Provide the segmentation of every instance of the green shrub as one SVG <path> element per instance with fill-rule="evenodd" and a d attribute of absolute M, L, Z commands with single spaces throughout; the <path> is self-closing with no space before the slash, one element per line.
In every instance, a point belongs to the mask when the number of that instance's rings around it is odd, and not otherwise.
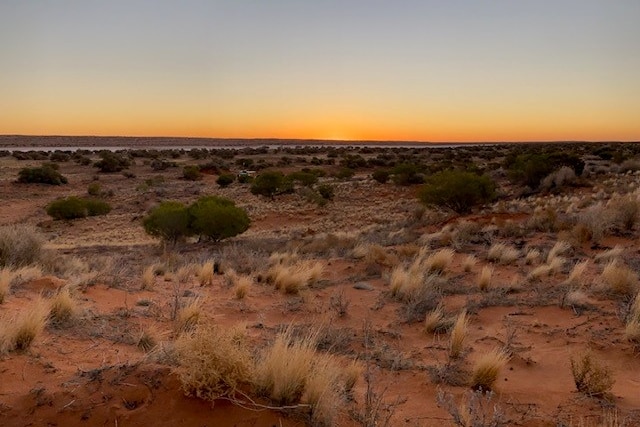
<path fill-rule="evenodd" d="M 328 200 L 329 200 L 333 199 L 334 195 L 334 187 L 329 184 L 322 184 L 317 187 L 317 190 L 320 195 L 323 199 Z"/>
<path fill-rule="evenodd" d="M 94 166 L 100 169 L 101 172 L 106 173 L 120 172 L 129 167 L 130 163 L 128 159 L 121 155 L 120 154 L 107 151 L 105 151 L 100 154 L 101 160 L 95 163 Z"/>
<path fill-rule="evenodd" d="M 419 192 L 419 198 L 424 204 L 445 207 L 449 208 L 459 213 L 466 213 L 470 211 L 472 207 L 491 201 L 495 196 L 495 185 L 491 179 L 487 176 L 480 176 L 473 173 L 453 170 L 447 170 L 435 174 L 427 178 L 426 182 Z"/>
<path fill-rule="evenodd" d="M 199 199 L 188 207 L 179 202 L 171 201 L 164 202 L 152 210 L 143 220 L 145 231 L 149 234 L 174 243 L 185 236 L 197 235 L 217 241 L 240 234 L 248 229 L 250 221 L 245 210 L 236 206 L 234 202 L 225 198 L 214 196 L 207 196 Z"/>
<path fill-rule="evenodd" d="M 230 185 L 234 182 L 235 178 L 234 174 L 224 173 L 217 178 L 216 182 L 220 187 L 224 188 Z"/>
<path fill-rule="evenodd" d="M 286 179 L 282 172 L 276 171 L 269 171 L 259 174 L 253 181 L 251 187 L 251 191 L 253 194 L 265 196 L 273 199 L 276 195 L 293 192 L 293 186 L 290 180 Z"/>
<path fill-rule="evenodd" d="M 311 187 L 318 182 L 318 176 L 310 172 L 298 171 L 299 172 L 294 172 L 288 175 L 289 179 L 302 185 L 306 187 Z"/>
<path fill-rule="evenodd" d="M 585 164 L 577 154 L 561 152 L 549 152 L 545 153 L 522 154 L 515 156 L 507 156 L 504 166 L 508 169 L 511 180 L 517 183 L 528 186 L 532 189 L 537 189 L 543 179 L 556 170 L 564 166 L 570 167 L 578 175 L 582 174 Z"/>
<path fill-rule="evenodd" d="M 386 170 L 377 170 L 372 173 L 372 178 L 376 181 L 382 184 L 386 183 L 388 181 L 390 173 Z"/>
<path fill-rule="evenodd" d="M 90 184 L 89 185 L 87 191 L 89 195 L 95 196 L 99 196 L 101 193 L 101 186 L 98 182 L 94 182 Z"/>
<path fill-rule="evenodd" d="M 183 169 L 183 178 L 190 181 L 196 181 L 202 179 L 202 174 L 199 167 L 197 166 L 192 165 L 190 166 L 185 166 Z"/>
<path fill-rule="evenodd" d="M 53 167 L 49 164 L 45 164 L 40 167 L 30 168 L 24 168 L 19 171 L 18 178 L 18 183 L 40 183 L 52 185 L 56 185 L 67 184 L 68 182 L 67 178 L 62 175 L 57 171 L 57 167 Z"/>
<path fill-rule="evenodd" d="M 189 207 L 188 210 L 190 217 L 190 229 L 193 233 L 210 239 L 214 241 L 219 241 L 242 233 L 248 229 L 250 222 L 249 218 L 245 210 L 236 206 L 234 202 L 225 198 L 215 196 L 201 197 Z"/>
<path fill-rule="evenodd" d="M 354 176 L 355 172 L 354 170 L 348 167 L 342 167 L 336 174 L 337 179 L 347 180 L 351 179 Z"/>
<path fill-rule="evenodd" d="M 247 183 L 251 183 L 253 181 L 253 177 L 247 173 L 246 172 L 244 173 L 239 173 L 237 178 L 239 183 L 243 184 Z"/>
<path fill-rule="evenodd" d="M 424 183 L 424 177 L 418 165 L 414 164 L 407 163 L 403 163 L 398 165 L 393 168 L 392 172 L 392 178 L 395 184 L 400 185 L 413 185 L 420 184 Z"/>
<path fill-rule="evenodd" d="M 112 209 L 109 203 L 102 200 L 96 199 L 86 199 L 84 200 L 87 211 L 87 216 L 96 216 L 105 215 L 109 213 Z"/>
<path fill-rule="evenodd" d="M 190 222 L 190 216 L 186 206 L 180 202 L 172 201 L 167 201 L 162 203 L 151 211 L 143 220 L 143 224 L 145 231 L 149 234 L 171 242 L 175 244 L 179 239 L 191 234 L 189 226 Z"/>
<path fill-rule="evenodd" d="M 95 199 L 87 199 L 75 196 L 71 196 L 66 198 L 58 199 L 52 202 L 47 206 L 46 211 L 48 215 L 55 219 L 62 220 L 60 219 L 68 220 L 90 216 L 105 215 L 111 211 L 111 206 L 106 202 Z"/>

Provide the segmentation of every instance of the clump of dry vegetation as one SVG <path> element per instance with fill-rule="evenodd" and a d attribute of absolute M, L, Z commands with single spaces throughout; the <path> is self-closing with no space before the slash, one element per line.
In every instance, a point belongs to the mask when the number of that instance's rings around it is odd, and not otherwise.
<path fill-rule="evenodd" d="M 0 226 L 0 267 L 20 267 L 34 264 L 40 259 L 42 251 L 42 245 L 44 240 L 34 227 L 27 225 L 14 224 L 10 225 Z"/>
<path fill-rule="evenodd" d="M 50 319 L 52 324 L 59 326 L 69 324 L 77 316 L 78 310 L 78 304 L 77 302 L 71 293 L 69 287 L 63 287 L 50 299 Z"/>
<path fill-rule="evenodd" d="M 472 371 L 470 382 L 472 388 L 478 390 L 492 390 L 500 372 L 509 359 L 508 355 L 503 351 L 498 349 L 493 350 L 484 354 L 476 361 Z"/>
<path fill-rule="evenodd" d="M 615 381 L 609 368 L 603 365 L 589 352 L 586 352 L 581 355 L 571 359 L 571 369 L 575 384 L 578 391 L 592 397 L 604 397 L 611 389 Z"/>
<path fill-rule="evenodd" d="M 462 311 L 456 319 L 451 331 L 449 343 L 449 357 L 452 359 L 459 359 L 463 354 L 467 340 L 468 332 L 468 317 L 466 311 Z"/>
<path fill-rule="evenodd" d="M 246 389 L 250 386 L 254 369 L 252 357 L 243 332 L 239 329 L 225 329 L 212 325 L 204 325 L 197 328 L 191 333 L 181 335 L 176 342 L 175 347 L 179 356 L 180 365 L 179 376 L 185 393 L 212 401 L 223 396 L 235 397 L 235 393 L 240 389 Z"/>
<path fill-rule="evenodd" d="M 502 243 L 497 243 L 492 245 L 487 254 L 487 260 L 498 263 L 503 264 L 509 264 L 513 262 L 519 258 L 520 254 L 518 250 L 507 245 Z"/>
<path fill-rule="evenodd" d="M 493 274 L 493 268 L 489 266 L 484 266 L 480 272 L 478 276 L 477 282 L 478 286 L 481 291 L 485 291 L 490 288 Z"/>
<path fill-rule="evenodd" d="M 637 293 L 638 289 L 638 276 L 634 271 L 625 265 L 615 261 L 610 261 L 604 268 L 601 275 L 601 278 L 606 286 L 605 291 L 617 296 L 626 297 L 631 297 Z"/>
<path fill-rule="evenodd" d="M 214 262 L 210 260 L 202 264 L 198 272 L 198 279 L 201 286 L 211 286 L 213 282 L 214 272 Z"/>
<path fill-rule="evenodd" d="M 196 327 L 201 318 L 201 302 L 198 298 L 194 298 L 189 302 L 178 310 L 176 318 L 176 330 L 179 332 L 183 332 L 188 331 Z"/>
<path fill-rule="evenodd" d="M 46 325 L 49 312 L 48 306 L 43 299 L 39 298 L 29 306 L 25 308 L 13 318 L 4 318 L 0 320 L 0 353 L 4 353 L 12 351 L 23 351 L 27 350 L 42 331 Z"/>
<path fill-rule="evenodd" d="M 268 271 L 266 275 L 268 281 L 274 284 L 276 288 L 287 294 L 295 294 L 319 281 L 324 271 L 324 265 L 318 261 L 311 261 L 303 260 L 294 264 L 282 263 L 278 263 L 272 266 Z"/>

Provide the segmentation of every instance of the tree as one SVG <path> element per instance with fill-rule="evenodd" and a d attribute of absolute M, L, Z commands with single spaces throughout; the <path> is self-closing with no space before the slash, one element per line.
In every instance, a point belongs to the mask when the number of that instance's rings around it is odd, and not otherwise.
<path fill-rule="evenodd" d="M 18 183 L 40 183 L 54 185 L 68 184 L 68 179 L 58 172 L 57 165 L 44 164 L 40 167 L 30 168 L 24 168 L 19 171 L 18 176 Z"/>
<path fill-rule="evenodd" d="M 293 187 L 291 181 L 286 179 L 282 172 L 276 171 L 269 171 L 260 174 L 255 178 L 251 186 L 251 191 L 253 194 L 266 196 L 272 199 L 277 195 L 293 191 Z"/>
<path fill-rule="evenodd" d="M 96 162 L 94 166 L 99 168 L 101 172 L 106 173 L 120 172 L 129 166 L 130 164 L 129 160 L 119 154 L 108 151 L 104 151 L 100 154 L 102 159 L 100 161 Z"/>
<path fill-rule="evenodd" d="M 480 176 L 470 172 L 451 170 L 446 170 L 435 174 L 427 178 L 425 183 L 419 193 L 419 198 L 424 204 L 440 206 L 449 208 L 458 213 L 466 213 L 470 211 L 473 206 L 491 201 L 495 196 L 495 183 L 487 176 Z"/>
<path fill-rule="evenodd" d="M 223 173 L 217 178 L 216 182 L 220 187 L 224 188 L 228 186 L 234 182 L 235 178 L 236 177 L 232 174 L 228 173 Z"/>
<path fill-rule="evenodd" d="M 175 244 L 181 238 L 190 235 L 190 216 L 186 206 L 180 202 L 172 201 L 167 201 L 162 203 L 151 211 L 150 214 L 143 219 L 143 225 L 147 233 L 153 236 L 160 237 Z"/>
<path fill-rule="evenodd" d="M 250 224 L 250 220 L 245 210 L 236 206 L 234 202 L 225 198 L 214 196 L 208 196 L 199 199 L 191 205 L 188 209 L 190 216 L 190 228 L 193 233 L 210 239 L 214 241 L 219 241 L 242 233 L 247 230 Z"/>

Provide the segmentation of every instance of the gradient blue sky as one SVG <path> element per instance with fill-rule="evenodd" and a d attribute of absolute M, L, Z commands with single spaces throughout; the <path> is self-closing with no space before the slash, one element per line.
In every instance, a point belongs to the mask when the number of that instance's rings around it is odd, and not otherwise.
<path fill-rule="evenodd" d="M 457 1 L 303 0 L 167 1 L 77 0 L 28 1 L 4 0 L 0 3 L 0 134 L 127 135 L 312 138 L 451 141 L 590 140 L 640 140 L 640 1 L 620 0 Z"/>

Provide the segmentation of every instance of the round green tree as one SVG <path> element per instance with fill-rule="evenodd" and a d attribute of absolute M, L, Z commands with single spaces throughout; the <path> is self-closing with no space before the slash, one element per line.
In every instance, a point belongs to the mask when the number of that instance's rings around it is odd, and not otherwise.
<path fill-rule="evenodd" d="M 167 201 L 162 203 L 151 211 L 143 220 L 143 225 L 147 233 L 153 236 L 159 237 L 174 244 L 181 238 L 191 234 L 190 225 L 190 215 L 186 206 L 180 202 L 172 201 Z"/>
<path fill-rule="evenodd" d="M 191 231 L 199 236 L 208 238 L 214 241 L 219 241 L 242 233 L 247 230 L 250 224 L 250 220 L 245 210 L 236 206 L 234 202 L 225 198 L 214 196 L 207 196 L 199 199 L 191 205 L 188 209 L 191 218 L 190 227 Z"/>
<path fill-rule="evenodd" d="M 446 207 L 458 213 L 466 213 L 470 211 L 472 207 L 488 202 L 494 199 L 495 195 L 495 183 L 487 176 L 480 176 L 471 172 L 452 170 L 446 170 L 435 174 L 428 177 L 425 182 L 419 193 L 420 200 L 425 204 Z"/>

